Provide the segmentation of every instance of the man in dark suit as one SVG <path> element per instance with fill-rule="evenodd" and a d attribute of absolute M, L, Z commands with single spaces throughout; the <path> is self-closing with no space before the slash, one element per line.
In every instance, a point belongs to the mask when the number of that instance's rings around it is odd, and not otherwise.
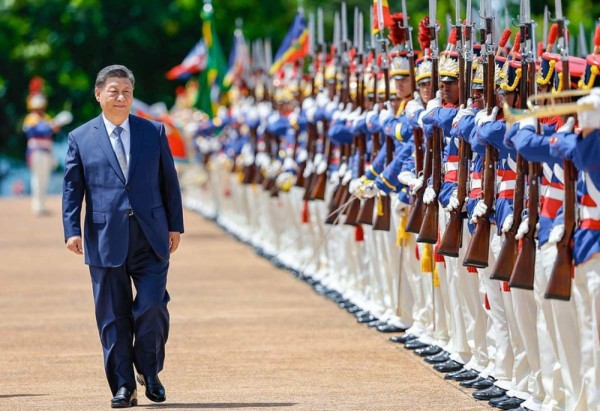
<path fill-rule="evenodd" d="M 177 248 L 184 229 L 180 187 L 163 125 L 128 114 L 133 103 L 134 75 L 125 66 L 113 65 L 102 69 L 98 74 L 95 85 L 95 96 L 102 109 L 102 114 L 71 132 L 68 137 L 63 194 L 63 219 L 66 248 L 77 254 L 83 254 L 80 219 L 83 198 L 86 204 L 84 233 L 85 249 L 85 263 L 89 265 L 92 280 L 96 317 L 104 355 L 105 370 L 113 396 L 111 403 L 112 408 L 126 408 L 137 404 L 136 383 L 134 375 L 134 364 L 138 374 L 137 382 L 146 387 L 146 396 L 154 402 L 165 401 L 165 391 L 158 377 L 163 365 L 169 328 L 168 295 L 166 286 L 169 257 Z M 136 290 L 135 300 L 132 291 L 132 280 Z"/>

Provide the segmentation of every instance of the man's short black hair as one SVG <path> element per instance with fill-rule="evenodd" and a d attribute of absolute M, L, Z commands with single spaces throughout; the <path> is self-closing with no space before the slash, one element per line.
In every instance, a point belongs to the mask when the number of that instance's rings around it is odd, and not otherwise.
<path fill-rule="evenodd" d="M 131 70 L 126 67 L 122 65 L 111 65 L 101 69 L 96 78 L 95 85 L 96 88 L 103 88 L 108 78 L 128 78 L 131 82 L 132 86 L 135 86 L 135 78 Z"/>

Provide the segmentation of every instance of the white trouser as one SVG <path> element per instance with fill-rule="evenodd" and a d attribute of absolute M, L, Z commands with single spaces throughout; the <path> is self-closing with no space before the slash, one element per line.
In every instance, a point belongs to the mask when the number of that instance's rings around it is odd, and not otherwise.
<path fill-rule="evenodd" d="M 33 213 L 41 213 L 46 211 L 45 200 L 48 184 L 50 177 L 53 164 L 53 157 L 52 153 L 44 151 L 37 150 L 29 153 L 29 163 L 31 175 L 31 183 L 32 201 L 31 208 Z"/>
<path fill-rule="evenodd" d="M 492 227 L 490 245 L 489 264 L 487 268 L 478 270 L 480 277 L 484 285 L 489 305 L 488 315 L 492 325 L 494 338 L 487 341 L 495 343 L 494 347 L 488 347 L 488 352 L 495 350 L 495 367 L 492 375 L 496 380 L 495 385 L 506 390 L 510 389 L 512 385 L 513 366 L 514 358 L 511 341 L 505 304 L 510 302 L 510 294 L 506 292 L 501 282 L 489 279 L 491 274 L 503 242 L 502 238 L 496 234 L 494 225 Z"/>
<path fill-rule="evenodd" d="M 581 365 L 581 375 L 584 395 L 586 399 L 587 410 L 600 409 L 600 337 L 599 333 L 600 309 L 600 254 L 595 254 L 587 261 L 575 267 L 575 276 L 572 291 L 572 296 L 575 300 L 580 335 Z"/>
<path fill-rule="evenodd" d="M 402 262 L 403 276 L 406 280 L 406 284 L 410 287 L 410 291 L 413 298 L 412 318 L 413 324 L 406 332 L 413 335 L 420 336 L 425 333 L 426 328 L 431 322 L 431 312 L 432 308 L 426 297 L 430 295 L 430 289 L 424 290 L 424 279 L 425 275 L 421 273 L 421 265 L 419 261 L 416 257 L 415 247 L 416 247 L 415 235 L 411 233 L 402 248 Z M 404 283 L 400 285 L 403 287 Z"/>
<path fill-rule="evenodd" d="M 466 338 L 471 355 L 470 361 L 466 364 L 466 368 L 480 372 L 484 371 L 489 364 L 489 360 L 487 340 L 488 318 L 485 310 L 484 301 L 484 297 L 480 291 L 479 277 L 477 273 L 469 273 L 466 268 L 462 264 L 471 237 L 468 230 L 467 221 L 463 220 L 463 227 L 462 246 L 459 250 L 459 256 L 456 260 L 458 269 L 457 272 L 458 276 L 456 285 L 461 306 Z"/>

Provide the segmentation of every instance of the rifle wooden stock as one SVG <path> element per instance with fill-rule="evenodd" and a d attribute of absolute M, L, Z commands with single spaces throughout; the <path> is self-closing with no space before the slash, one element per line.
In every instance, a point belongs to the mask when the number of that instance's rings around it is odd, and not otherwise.
<path fill-rule="evenodd" d="M 373 226 L 373 230 L 382 231 L 389 231 L 391 222 L 391 202 L 389 196 L 385 196 L 381 195 L 379 199 L 381 209 L 378 209 L 378 211 L 375 222 Z M 392 138 L 386 135 L 386 157 L 385 166 L 389 165 L 393 161 L 394 147 L 394 143 Z"/>
<path fill-rule="evenodd" d="M 324 200 L 325 198 L 326 187 L 327 179 L 327 171 L 323 172 L 325 173 L 317 174 L 311 194 L 311 200 Z M 328 127 L 326 127 L 324 122 L 323 138 L 327 140 L 325 150 L 326 161 L 328 168 L 331 163 L 333 154 L 333 148 L 331 140 L 327 136 L 327 131 Z M 315 167 L 319 167 L 316 164 Z"/>
<path fill-rule="evenodd" d="M 524 206 L 524 192 L 525 188 L 524 179 L 525 174 L 524 170 L 527 164 L 520 155 L 517 155 L 517 171 L 514 195 L 513 200 L 513 224 L 510 230 L 504 234 L 504 242 L 501 249 L 490 277 L 492 280 L 509 281 L 513 272 L 517 257 L 518 251 L 518 242 L 515 237 L 522 220 L 522 213 Z"/>
<path fill-rule="evenodd" d="M 381 213 L 378 212 L 373 226 L 373 230 L 378 231 L 389 231 L 390 227 L 391 201 L 389 195 L 382 195 L 377 199 L 380 203 L 378 207 L 381 207 Z"/>
<path fill-rule="evenodd" d="M 531 290 L 533 291 L 535 270 L 536 248 L 535 236 L 538 219 L 539 187 L 539 182 L 540 168 L 539 164 L 530 162 L 529 167 L 528 209 L 529 227 L 528 231 L 521 240 L 521 245 L 509 283 L 509 287 Z"/>
<path fill-rule="evenodd" d="M 459 164 L 458 173 L 457 196 L 459 202 L 459 206 L 450 212 L 449 220 L 437 251 L 439 254 L 455 258 L 459 256 L 459 251 L 462 245 L 463 229 L 463 219 L 462 210 L 467 193 L 467 183 L 469 171 L 468 166 L 470 155 L 470 148 L 467 142 L 462 139 L 459 142 Z"/>
<path fill-rule="evenodd" d="M 439 203 L 437 197 L 429 204 L 425 205 L 425 214 L 417 238 L 417 242 L 434 244 L 438 241 L 439 223 Z M 433 130 L 433 135 L 430 139 L 431 143 L 431 150 L 427 155 L 432 157 L 432 186 L 436 193 L 439 193 L 441 185 L 441 151 L 442 137 L 439 135 L 443 132 L 437 127 Z"/>
<path fill-rule="evenodd" d="M 486 268 L 488 265 L 491 228 L 491 224 L 488 217 L 492 208 L 494 198 L 495 174 L 495 150 L 491 145 L 487 145 L 484 163 L 485 170 L 484 173 L 484 201 L 488 208 L 488 210 L 485 215 L 478 219 L 474 232 L 464 258 L 463 265 L 472 266 L 479 268 Z"/>
<path fill-rule="evenodd" d="M 564 223 L 565 231 L 562 239 L 557 244 L 557 256 L 549 280 L 545 294 L 545 298 L 569 301 L 571 295 L 573 264 L 573 237 L 575 230 L 575 213 L 576 191 L 577 171 L 571 161 L 564 161 L 564 180 L 565 190 L 564 213 Z"/>
<path fill-rule="evenodd" d="M 576 194 L 577 171 L 571 161 L 565 160 L 563 165 L 564 169 L 564 182 L 565 198 L 563 203 L 564 225 L 565 230 L 562 239 L 557 244 L 557 255 L 545 294 L 545 298 L 556 299 L 567 301 L 570 300 L 571 292 L 571 286 L 573 267 L 573 237 L 575 230 L 576 220 L 575 205 L 577 200 Z M 565 82 L 565 90 L 570 89 L 570 70 L 568 62 L 563 61 L 563 78 Z M 558 21 L 560 35 L 566 38 L 565 33 L 564 20 Z"/>
<path fill-rule="evenodd" d="M 356 139 L 356 144 L 358 152 L 358 175 L 362 177 L 365 171 L 364 166 L 366 151 L 366 138 L 364 134 L 360 134 Z M 352 202 L 347 213 L 346 220 L 345 224 L 353 226 L 359 225 L 359 215 L 361 211 L 361 202 L 359 198 L 355 198 Z"/>
<path fill-rule="evenodd" d="M 363 204 L 358 216 L 358 221 L 360 224 L 373 225 L 373 216 L 375 208 L 375 198 L 367 198 Z M 377 133 L 372 136 L 372 143 L 371 160 L 375 159 L 377 156 L 381 147 L 379 137 L 380 139 L 379 133 Z"/>

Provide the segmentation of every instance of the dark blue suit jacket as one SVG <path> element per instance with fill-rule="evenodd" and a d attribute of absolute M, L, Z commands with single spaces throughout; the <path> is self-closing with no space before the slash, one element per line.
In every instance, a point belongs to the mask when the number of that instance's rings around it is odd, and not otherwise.
<path fill-rule="evenodd" d="M 86 209 L 84 233 L 85 262 L 89 265 L 103 267 L 117 267 L 124 264 L 128 252 L 129 236 L 129 224 L 127 210 L 132 209 L 147 240 L 159 258 L 169 259 L 169 231 L 184 232 L 180 189 L 173 159 L 162 124 L 130 115 L 130 159 L 127 179 L 122 173 L 101 116 L 90 121 L 71 132 L 68 137 L 68 151 L 66 157 L 63 191 L 63 220 L 65 240 L 73 236 L 81 236 L 81 217 L 82 201 L 85 196 Z"/>

